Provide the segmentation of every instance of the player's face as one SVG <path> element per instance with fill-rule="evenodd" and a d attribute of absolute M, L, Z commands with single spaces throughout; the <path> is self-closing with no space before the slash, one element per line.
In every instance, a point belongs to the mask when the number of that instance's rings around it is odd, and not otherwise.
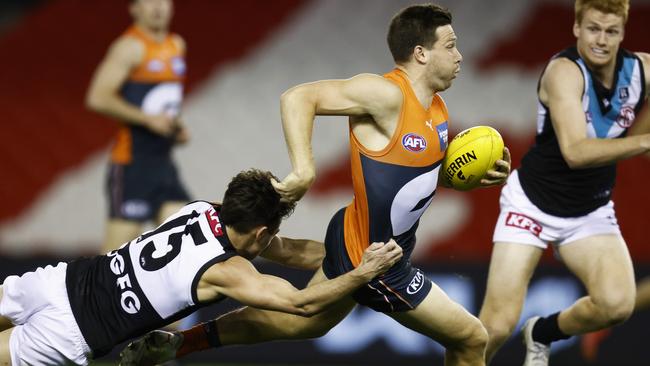
<path fill-rule="evenodd" d="M 172 0 L 136 0 L 131 7 L 131 12 L 136 22 L 145 27 L 155 30 L 167 30 L 173 14 L 173 5 Z"/>
<path fill-rule="evenodd" d="M 462 61 L 462 56 L 457 47 L 457 38 L 451 25 L 447 25 L 436 28 L 436 41 L 431 49 L 427 51 L 429 61 L 427 65 L 429 75 L 432 88 L 437 91 L 442 91 L 448 89 L 460 71 L 460 65 Z"/>
<path fill-rule="evenodd" d="M 595 9 L 589 8 L 584 12 L 582 20 L 580 24 L 574 24 L 573 32 L 577 39 L 577 47 L 581 56 L 590 67 L 597 67 L 607 65 L 615 62 L 617 53 L 624 36 L 624 25 L 622 17 L 612 13 L 603 13 Z"/>

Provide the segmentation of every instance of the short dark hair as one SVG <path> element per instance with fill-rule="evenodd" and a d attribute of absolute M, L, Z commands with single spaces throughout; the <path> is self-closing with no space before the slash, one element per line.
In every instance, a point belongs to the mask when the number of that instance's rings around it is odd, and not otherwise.
<path fill-rule="evenodd" d="M 250 169 L 237 174 L 229 183 L 223 199 L 220 215 L 221 219 L 224 224 L 233 228 L 240 233 L 246 233 L 258 226 L 266 226 L 272 231 L 278 229 L 283 218 L 290 216 L 296 206 L 295 202 L 288 202 L 281 200 L 281 196 L 276 192 L 271 183 L 272 178 L 278 180 L 271 172 L 254 169 Z"/>
<path fill-rule="evenodd" d="M 435 4 L 421 4 L 407 7 L 398 12 L 392 19 L 389 28 L 387 38 L 389 48 L 395 62 L 402 63 L 409 61 L 415 47 L 419 45 L 430 49 L 437 40 L 435 32 L 438 27 L 451 24 L 452 20 L 452 16 L 448 9 Z"/>

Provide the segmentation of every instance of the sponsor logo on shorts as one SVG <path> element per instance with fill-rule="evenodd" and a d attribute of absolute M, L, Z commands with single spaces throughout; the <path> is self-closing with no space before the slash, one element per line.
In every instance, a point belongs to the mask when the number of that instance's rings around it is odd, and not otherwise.
<path fill-rule="evenodd" d="M 402 143 L 405 149 L 409 151 L 418 153 L 423 151 L 427 148 L 427 143 L 425 139 L 421 136 L 413 133 L 405 134 L 402 139 Z"/>
<path fill-rule="evenodd" d="M 148 216 L 150 212 L 150 206 L 148 202 L 143 200 L 129 200 L 124 202 L 121 208 L 122 215 L 128 218 L 143 218 Z"/>
<path fill-rule="evenodd" d="M 516 227 L 521 229 L 530 231 L 530 232 L 539 237 L 542 230 L 542 226 L 533 219 L 525 215 L 518 213 L 513 212 L 509 212 L 506 221 L 506 226 Z"/>
<path fill-rule="evenodd" d="M 621 109 L 618 118 L 617 116 L 616 122 L 620 127 L 625 128 L 629 128 L 632 124 L 635 118 L 635 114 L 634 109 L 629 106 L 626 106 Z"/>
<path fill-rule="evenodd" d="M 448 143 L 448 124 L 449 123 L 445 122 L 443 123 L 436 126 L 436 127 L 438 134 L 440 147 L 440 151 L 444 151 L 447 149 Z"/>
<path fill-rule="evenodd" d="M 420 291 L 424 286 L 424 277 L 421 271 L 418 270 L 407 287 L 406 291 L 410 295 L 412 295 Z"/>

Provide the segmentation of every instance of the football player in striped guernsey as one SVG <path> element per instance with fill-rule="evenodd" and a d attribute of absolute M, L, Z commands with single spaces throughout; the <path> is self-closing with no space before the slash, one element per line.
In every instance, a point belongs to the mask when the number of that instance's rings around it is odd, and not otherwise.
<path fill-rule="evenodd" d="M 89 360 L 105 355 L 117 344 L 173 322 L 200 308 L 228 297 L 254 307 L 303 316 L 313 316 L 387 270 L 401 258 L 403 250 L 395 243 L 374 243 L 365 251 L 359 267 L 345 275 L 299 290 L 283 279 L 258 273 L 249 260 L 261 255 L 284 264 L 313 269 L 321 262 L 324 252 L 322 243 L 277 237 L 282 219 L 292 213 L 295 204 L 283 201 L 271 184 L 272 173 L 252 169 L 238 174 L 229 184 L 221 204 L 199 201 L 188 204 L 169 217 L 158 227 L 141 235 L 108 254 L 37 269 L 19 276 L 8 276 L 0 288 L 0 365 L 87 365 Z"/>

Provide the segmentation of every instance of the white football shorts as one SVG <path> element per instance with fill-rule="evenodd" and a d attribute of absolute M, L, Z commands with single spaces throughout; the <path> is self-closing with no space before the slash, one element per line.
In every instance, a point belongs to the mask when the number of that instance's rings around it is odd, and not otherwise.
<path fill-rule="evenodd" d="M 55 267 L 49 266 L 37 269 L 33 272 L 28 272 L 20 276 L 8 276 L 2 285 L 3 293 L 0 303 L 0 315 L 9 319 L 15 326 L 10 337 L 10 349 L 12 365 L 17 366 L 30 365 L 88 365 L 88 359 L 91 355 L 91 351 L 84 339 L 71 311 L 65 283 L 67 263 L 60 263 Z"/>
<path fill-rule="evenodd" d="M 502 190 L 500 198 L 500 214 L 497 221 L 493 237 L 493 242 L 502 242 L 526 244 L 536 246 L 543 249 L 547 248 L 548 244 L 561 245 L 573 242 L 590 236 L 608 234 L 621 235 L 614 209 L 614 205 L 611 200 L 606 204 L 584 216 L 567 218 L 554 216 L 543 212 L 528 199 L 521 186 L 518 176 L 518 172 L 514 170 Z"/>

